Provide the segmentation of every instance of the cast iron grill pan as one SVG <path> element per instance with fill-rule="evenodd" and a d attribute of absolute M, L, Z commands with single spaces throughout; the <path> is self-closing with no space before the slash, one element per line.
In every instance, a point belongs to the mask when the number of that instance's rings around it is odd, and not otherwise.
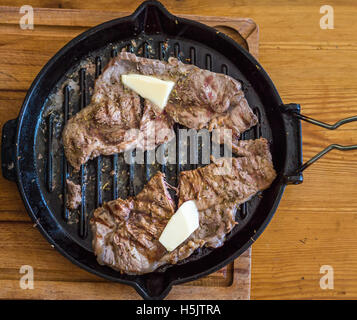
<path fill-rule="evenodd" d="M 148 1 L 142 4 L 131 16 L 110 21 L 91 29 L 74 39 L 56 54 L 41 71 L 29 90 L 18 118 L 8 122 L 3 126 L 2 147 L 2 169 L 5 178 L 16 181 L 27 209 L 38 228 L 54 247 L 74 263 L 87 270 L 104 278 L 133 286 L 142 297 L 149 299 L 162 299 L 167 295 L 172 285 L 197 279 L 226 265 L 246 250 L 262 232 L 274 214 L 287 183 L 302 183 L 302 170 L 329 150 L 325 150 L 302 168 L 301 131 L 300 119 L 317 122 L 301 115 L 299 104 L 284 105 L 270 79 L 256 60 L 234 41 L 214 29 L 193 21 L 172 16 L 160 3 Z M 263 136 L 270 142 L 274 165 L 278 176 L 269 189 L 258 195 L 242 206 L 236 215 L 238 224 L 228 236 L 224 245 L 214 250 L 208 249 L 197 250 L 194 254 L 177 265 L 161 268 L 152 273 L 138 276 L 121 274 L 108 267 L 99 265 L 93 253 L 91 244 L 92 238 L 89 223 L 93 210 L 105 202 L 119 197 L 124 198 L 137 194 L 158 170 L 164 172 L 169 183 L 177 187 L 179 171 L 194 169 L 202 165 L 185 163 L 169 164 L 149 163 L 145 154 L 145 164 L 125 163 L 122 154 L 98 157 L 83 165 L 78 173 L 73 172 L 64 155 L 61 140 L 63 127 L 69 118 L 88 104 L 92 95 L 94 82 L 110 59 L 123 49 L 146 57 L 166 60 L 173 55 L 185 63 L 192 63 L 201 68 L 227 74 L 241 81 L 249 104 L 259 119 L 260 124 L 243 134 L 242 139 L 253 139 Z M 67 177 L 82 187 L 82 204 L 77 212 L 71 212 L 64 206 L 67 197 L 66 182 Z M 329 148 L 350 148 L 356 146 L 344 147 L 334 145 Z M 201 154 L 200 140 L 197 154 Z M 317 125 L 329 126 L 318 121 Z M 182 126 L 175 125 L 176 132 Z"/>

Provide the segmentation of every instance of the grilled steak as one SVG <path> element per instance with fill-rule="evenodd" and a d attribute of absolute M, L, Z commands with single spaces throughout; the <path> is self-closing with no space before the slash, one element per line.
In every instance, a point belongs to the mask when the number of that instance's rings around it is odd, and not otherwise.
<path fill-rule="evenodd" d="M 119 199 L 108 202 L 102 207 L 95 210 L 94 215 L 91 221 L 93 234 L 93 246 L 95 254 L 99 263 L 103 265 L 107 265 L 116 270 L 130 274 L 137 273 L 146 273 L 155 270 L 160 264 L 159 260 L 165 252 L 165 248 L 161 244 L 158 239 L 168 221 L 175 211 L 175 206 L 168 191 L 168 187 L 164 179 L 164 175 L 159 172 L 154 176 L 138 195 L 134 198 L 129 198 L 125 200 Z"/>
<path fill-rule="evenodd" d="M 169 101 L 165 109 L 166 113 L 175 121 L 189 128 L 200 129 L 205 127 L 211 130 L 215 128 L 225 127 L 232 130 L 233 136 L 238 138 L 242 132 L 257 124 L 257 119 L 248 104 L 243 92 L 241 83 L 226 75 L 211 72 L 192 65 L 183 64 L 183 63 L 174 58 L 170 58 L 167 66 L 170 70 L 170 74 L 174 76 L 173 80 L 177 83 L 171 95 Z"/>
<path fill-rule="evenodd" d="M 147 136 L 154 136 L 156 145 L 169 141 L 174 136 L 174 132 L 172 128 L 173 122 L 166 114 L 156 114 L 150 103 L 146 100 L 142 108 L 139 96 L 133 91 L 125 89 L 120 79 L 121 74 L 133 72 L 131 64 L 127 64 L 125 60 L 117 59 L 113 59 L 108 65 L 101 76 L 96 80 L 91 103 L 69 120 L 63 131 L 63 142 L 65 154 L 71 165 L 78 171 L 80 165 L 99 155 L 109 155 L 121 152 L 137 147 L 148 149 L 154 148 L 153 144 L 146 146 L 145 142 Z"/>
<path fill-rule="evenodd" d="M 167 264 L 173 264 L 190 256 L 196 249 L 205 245 L 214 248 L 221 246 L 225 239 L 227 233 L 231 231 L 236 224 L 235 217 L 237 206 L 251 198 L 256 193 L 269 187 L 276 175 L 272 162 L 268 144 L 264 138 L 259 140 L 243 141 L 238 144 L 236 151 L 238 158 L 223 158 L 205 167 L 180 173 L 179 186 L 179 205 L 188 200 L 195 200 L 199 210 L 200 220 L 200 227 L 177 248 L 171 252 L 167 252 L 158 240 L 168 221 L 175 211 L 175 206 L 170 196 L 162 173 L 157 173 L 136 197 L 125 200 L 119 199 L 109 202 L 94 212 L 94 216 L 91 221 L 94 238 L 93 243 L 94 251 L 100 264 L 104 264 L 122 272 L 130 274 L 140 274 L 153 271 L 160 266 Z M 231 169 L 224 174 L 219 170 L 223 168 Z"/>
<path fill-rule="evenodd" d="M 63 142 L 67 159 L 75 169 L 79 169 L 80 165 L 101 154 L 108 155 L 121 152 L 132 148 L 151 149 L 158 145 L 170 140 L 174 135 L 172 128 L 173 122 L 177 122 L 189 128 L 199 129 L 205 127 L 210 130 L 223 127 L 232 130 L 233 137 L 238 138 L 241 133 L 257 123 L 257 119 L 248 105 L 239 82 L 228 76 L 211 72 L 191 65 L 184 64 L 173 57 L 168 62 L 138 57 L 131 53 L 123 52 L 110 61 L 102 74 L 96 81 L 91 103 L 85 108 L 69 120 L 63 132 Z M 164 80 L 172 80 L 176 83 L 164 112 L 160 113 L 153 105 L 146 101 L 143 108 L 140 102 L 140 97 L 134 92 L 124 87 L 121 81 L 121 74 L 136 73 L 155 76 Z M 157 134 L 154 142 L 147 146 L 145 137 L 152 136 L 153 130 Z M 136 129 L 142 131 L 144 127 L 149 127 L 150 134 L 129 130 Z M 145 122 L 147 118 L 151 119 L 149 125 Z"/>
<path fill-rule="evenodd" d="M 179 191 L 179 205 L 184 202 L 190 200 L 197 200 L 197 205 L 199 210 L 204 210 L 212 207 L 218 203 L 236 202 L 242 203 L 248 200 L 258 191 L 268 188 L 277 175 L 274 170 L 267 140 L 263 138 L 255 140 L 239 141 L 238 145 L 234 151 L 239 157 L 235 158 L 220 158 L 216 160 L 214 164 L 199 168 L 195 170 L 181 172 L 180 176 Z"/>

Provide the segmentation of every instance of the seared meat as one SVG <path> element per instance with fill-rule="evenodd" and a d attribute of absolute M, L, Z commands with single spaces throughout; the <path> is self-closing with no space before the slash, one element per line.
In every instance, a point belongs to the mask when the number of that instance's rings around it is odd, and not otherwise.
<path fill-rule="evenodd" d="M 173 122 L 177 122 L 189 128 L 199 129 L 205 127 L 210 130 L 223 127 L 231 129 L 234 138 L 238 138 L 241 133 L 257 123 L 257 119 L 248 105 L 239 82 L 228 76 L 211 72 L 191 65 L 184 64 L 173 57 L 168 62 L 138 57 L 131 53 L 123 52 L 111 60 L 101 76 L 96 81 L 91 104 L 70 119 L 63 132 L 63 142 L 67 159 L 75 169 L 79 169 L 80 165 L 101 154 L 109 155 L 133 148 L 150 149 L 171 139 L 174 135 L 172 128 Z M 140 101 L 140 97 L 131 90 L 124 87 L 121 81 L 121 74 L 136 73 L 155 76 L 164 80 L 171 80 L 176 82 L 168 103 L 163 113 L 156 110 L 155 106 L 147 102 L 143 111 Z M 152 132 L 156 133 L 155 141 L 148 146 L 145 137 L 152 136 Z M 142 133 L 143 127 L 149 128 L 150 134 Z M 151 124 L 144 123 L 148 117 Z"/>
<path fill-rule="evenodd" d="M 184 64 L 174 58 L 170 58 L 169 63 L 171 70 L 171 74 L 175 76 L 176 85 L 171 95 L 165 110 L 169 116 L 179 123 L 189 128 L 200 129 L 205 127 L 210 130 L 222 127 L 232 130 L 233 136 L 238 138 L 242 132 L 257 124 L 257 119 L 248 104 L 243 92 L 241 83 L 227 75 L 215 73 L 201 69 L 195 66 Z"/>
<path fill-rule="evenodd" d="M 172 128 L 174 122 L 165 114 L 156 114 L 153 107 L 152 103 L 147 100 L 146 99 L 144 103 L 145 107 L 144 112 L 140 122 L 139 130 L 135 130 L 137 131 L 136 147 L 143 150 L 151 150 L 164 142 L 171 140 L 175 135 L 175 134 Z"/>
<path fill-rule="evenodd" d="M 94 215 L 91 221 L 93 234 L 93 246 L 95 254 L 99 263 L 105 265 L 109 266 L 116 270 L 130 274 L 151 272 L 161 265 L 160 260 L 161 256 L 165 253 L 165 249 L 158 240 L 168 221 L 175 211 L 175 205 L 169 194 L 163 174 L 159 172 L 155 175 L 138 195 L 134 198 L 129 198 L 125 200 L 119 199 L 108 202 L 102 207 L 95 210 Z"/>
<path fill-rule="evenodd" d="M 237 206 L 247 201 L 259 191 L 267 189 L 276 177 L 276 173 L 274 169 L 268 143 L 266 139 L 262 138 L 257 140 L 240 141 L 234 153 L 242 157 L 234 158 L 220 158 L 210 165 L 193 170 L 181 172 L 179 184 L 179 206 L 184 202 L 190 200 L 195 200 L 200 214 L 200 228 L 193 233 L 190 238 L 194 241 L 197 239 L 205 239 L 205 246 L 214 247 L 218 247 L 222 245 L 225 239 L 225 235 L 232 230 L 235 224 L 235 213 Z M 192 253 L 192 245 L 186 248 Z M 180 250 L 184 250 L 184 244 Z"/>
<path fill-rule="evenodd" d="M 214 206 L 217 204 L 231 202 L 242 203 L 248 200 L 258 191 L 268 188 L 277 175 L 273 167 L 267 140 L 263 138 L 255 140 L 241 141 L 234 153 L 242 157 L 234 158 L 220 158 L 216 160 L 214 164 L 199 168 L 195 170 L 181 172 L 180 176 L 179 191 L 179 205 L 183 202 L 190 200 L 197 200 L 197 205 L 199 210 L 205 210 Z"/>
<path fill-rule="evenodd" d="M 173 264 L 190 256 L 196 249 L 205 245 L 214 248 L 221 246 L 225 240 L 226 234 L 232 230 L 235 225 L 235 215 L 237 206 L 251 198 L 256 193 L 269 187 L 276 175 L 272 162 L 268 144 L 264 138 L 259 140 L 243 141 L 239 143 L 235 153 L 242 157 L 234 158 L 223 158 L 205 167 L 180 173 L 179 186 L 179 205 L 188 200 L 195 200 L 200 213 L 200 226 L 188 239 L 172 252 L 167 252 L 158 240 L 168 221 L 175 211 L 175 206 L 170 196 L 162 173 L 157 173 L 137 196 L 126 200 L 118 199 L 110 202 L 95 211 L 92 221 L 94 238 L 93 245 L 98 262 L 109 266 L 116 270 L 131 274 L 140 274 L 153 271 L 160 266 L 167 264 Z M 222 174 L 221 168 L 229 169 Z"/>
<path fill-rule="evenodd" d="M 261 139 L 251 140 L 240 140 L 233 143 L 232 148 L 232 152 L 238 156 L 241 157 L 260 156 L 270 163 L 272 162 L 272 157 L 270 152 L 269 147 L 268 141 L 264 138 L 259 138 Z"/>
<path fill-rule="evenodd" d="M 63 142 L 65 154 L 71 165 L 78 171 L 80 165 L 99 155 L 109 155 L 121 152 L 137 147 L 148 149 L 156 147 L 152 145 L 146 146 L 144 141 L 147 136 L 151 136 L 155 133 L 155 144 L 161 144 L 170 140 L 174 137 L 174 132 L 172 128 L 173 122 L 166 114 L 156 114 L 150 103 L 146 102 L 142 108 L 140 101 L 140 97 L 132 91 L 124 88 L 120 78 L 121 74 L 133 73 L 137 70 L 132 69 L 134 66 L 124 59 L 119 58 L 124 54 L 120 54 L 119 57 L 111 60 L 101 76 L 96 80 L 91 103 L 69 120 L 63 131 Z"/>
<path fill-rule="evenodd" d="M 74 210 L 78 208 L 78 207 L 81 203 L 81 186 L 76 184 L 72 181 L 68 179 L 66 180 L 67 188 L 67 199 L 66 204 L 67 208 Z"/>

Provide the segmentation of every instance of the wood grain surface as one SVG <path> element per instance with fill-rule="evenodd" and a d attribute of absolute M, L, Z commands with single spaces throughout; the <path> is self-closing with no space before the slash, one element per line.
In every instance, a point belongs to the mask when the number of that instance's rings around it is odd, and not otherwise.
<path fill-rule="evenodd" d="M 264 233 L 253 246 L 251 299 L 357 299 L 357 151 L 343 152 L 334 151 L 306 170 L 303 185 L 288 187 L 276 214 Z M 333 30 L 321 30 L 319 24 L 321 16 L 319 9 L 326 1 L 262 1 L 228 0 L 214 1 L 183 0 L 179 1 L 162 1 L 173 14 L 186 14 L 235 17 L 251 17 L 260 27 L 259 60 L 273 80 L 284 102 L 300 102 L 304 114 L 332 123 L 339 119 L 357 114 L 357 4 L 353 1 L 328 1 L 335 11 L 335 25 Z M 38 289 L 48 293 L 53 298 L 65 298 L 69 291 L 73 297 L 79 297 L 84 288 L 81 280 L 90 277 L 59 255 L 53 264 L 54 251 L 42 237 L 35 237 L 29 225 L 29 220 L 15 185 L 0 178 L 0 218 L 1 238 L 0 257 L 1 283 L 0 298 L 30 298 L 34 293 L 29 290 L 17 291 L 19 275 L 18 270 L 22 264 L 37 264 L 50 266 L 38 271 L 41 280 L 37 282 Z M 55 27 L 35 24 L 35 30 L 19 31 L 18 25 L 5 23 L 7 18 L 0 9 L 0 116 L 1 126 L 6 120 L 16 117 L 26 90 L 45 62 L 76 33 L 88 27 L 76 25 L 75 14 L 72 26 L 64 27 L 61 34 L 54 32 Z M 357 144 L 357 123 L 351 123 L 333 132 L 303 123 L 303 140 L 304 160 L 308 159 L 330 143 Z M 141 1 L 78 0 L 70 1 L 29 0 L 26 4 L 38 7 L 108 11 L 133 11 Z M 334 270 L 334 290 L 321 290 L 319 283 L 321 278 L 320 269 L 321 265 L 331 265 Z M 90 297 L 101 296 L 94 276 L 90 287 L 85 287 Z M 111 290 L 109 282 L 102 282 L 108 298 L 115 298 L 117 293 Z M 0 5 L 22 6 L 23 2 L 19 0 L 0 0 Z M 67 274 L 63 280 L 63 270 L 72 270 Z M 131 298 L 137 297 L 133 290 Z M 32 36 L 36 36 L 36 42 L 32 41 Z"/>

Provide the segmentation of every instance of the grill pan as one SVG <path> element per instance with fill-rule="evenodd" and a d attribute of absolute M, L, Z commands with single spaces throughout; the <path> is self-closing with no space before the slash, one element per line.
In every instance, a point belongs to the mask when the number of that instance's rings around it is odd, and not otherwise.
<path fill-rule="evenodd" d="M 173 285 L 194 280 L 218 270 L 232 261 L 245 251 L 258 237 L 266 227 L 275 212 L 287 184 L 300 184 L 303 180 L 302 170 L 332 149 L 347 150 L 357 149 L 357 145 L 351 146 L 331 145 L 303 165 L 302 158 L 301 120 L 330 129 L 335 129 L 342 124 L 357 120 L 357 116 L 341 120 L 332 126 L 301 115 L 299 104 L 284 105 L 272 82 L 260 64 L 244 49 L 228 37 L 212 28 L 197 22 L 173 16 L 158 2 L 146 1 L 130 16 L 106 22 L 83 33 L 71 41 L 48 62 L 35 79 L 25 99 L 18 118 L 7 122 L 2 129 L 2 171 L 5 178 L 16 182 L 28 212 L 39 230 L 56 249 L 72 262 L 90 272 L 109 280 L 131 285 L 144 299 L 164 299 Z M 227 74 L 241 81 L 249 104 L 259 119 L 260 124 L 243 134 L 242 139 L 252 139 L 263 136 L 270 142 L 274 165 L 278 175 L 271 187 L 241 206 L 236 216 L 238 224 L 228 236 L 224 246 L 213 250 L 206 248 L 197 250 L 193 255 L 176 265 L 162 268 L 152 273 L 137 276 L 121 274 L 108 267 L 98 265 L 91 246 L 92 237 L 89 227 L 89 220 L 94 209 L 106 201 L 137 194 L 157 170 L 164 172 L 169 183 L 176 186 L 179 172 L 198 167 L 184 163 L 161 165 L 145 161 L 144 165 L 124 163 L 122 154 L 98 157 L 83 165 L 78 173 L 73 173 L 65 158 L 60 140 L 62 129 L 68 118 L 83 108 L 89 103 L 94 81 L 100 74 L 107 61 L 123 48 L 142 56 L 166 60 L 171 56 L 175 56 L 185 63 L 192 63 L 202 68 Z M 64 206 L 67 195 L 65 180 L 69 177 L 82 186 L 82 204 L 78 212 L 71 213 Z"/>

